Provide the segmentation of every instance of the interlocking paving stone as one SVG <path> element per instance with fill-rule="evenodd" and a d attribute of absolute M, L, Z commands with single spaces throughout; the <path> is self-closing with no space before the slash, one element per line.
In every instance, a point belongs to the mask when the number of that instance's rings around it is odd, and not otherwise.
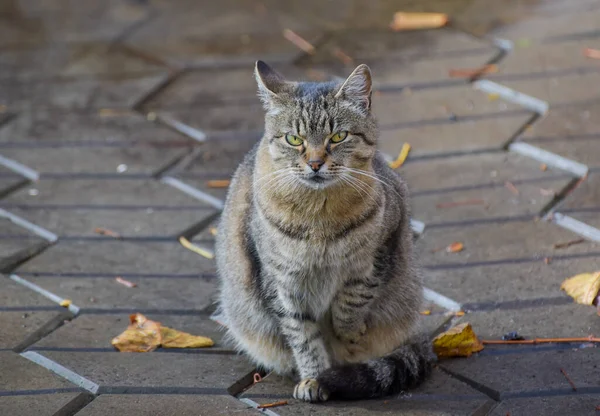
<path fill-rule="evenodd" d="M 542 414 L 546 416 L 581 415 L 593 414 L 600 402 L 600 394 L 579 394 L 575 395 L 567 394 L 566 395 L 557 397 L 534 397 L 507 399 L 501 402 L 490 414 L 490 416 L 505 416 L 509 414 L 513 416 L 526 416 L 536 414 Z"/>
<path fill-rule="evenodd" d="M 129 316 L 125 313 L 117 313 L 113 315 L 82 314 L 47 336 L 28 349 L 42 351 L 50 349 L 87 349 L 104 350 L 109 353 L 115 351 L 110 342 L 112 338 L 123 332 L 129 324 Z M 183 315 L 170 315 L 157 312 L 144 314 L 147 318 L 159 322 L 165 326 L 186 332 L 191 334 L 209 337 L 215 342 L 215 346 L 208 348 L 177 350 L 182 353 L 205 353 L 224 352 L 229 349 L 222 340 L 224 334 L 220 326 L 209 318 L 207 314 Z M 170 351 L 162 348 L 161 352 Z M 155 305 L 159 308 L 164 305 Z"/>
<path fill-rule="evenodd" d="M 71 403 L 79 398 L 80 393 L 63 393 L 35 394 L 12 396 L 3 396 L 0 391 L 0 412 L 5 415 L 26 415 L 49 416 L 54 416 L 57 412 L 61 412 L 66 408 L 72 410 Z"/>
<path fill-rule="evenodd" d="M 552 259 L 549 265 L 542 260 L 524 263 L 518 263 L 509 261 L 494 265 L 455 269 L 427 270 L 423 272 L 425 285 L 461 303 L 481 304 L 481 307 L 510 309 L 517 308 L 520 304 L 524 307 L 552 302 L 543 300 L 563 297 L 563 304 L 569 303 L 570 299 L 560 290 L 561 283 L 567 278 L 577 274 L 589 272 L 598 268 L 598 259 L 591 256 L 587 258 L 571 258 L 561 259 L 562 250 L 556 250 L 551 254 Z M 544 238 L 541 244 L 552 243 Z"/>
<path fill-rule="evenodd" d="M 442 268 L 481 262 L 504 261 L 508 263 L 519 258 L 540 260 L 557 254 L 566 255 L 581 253 L 597 252 L 600 247 L 599 243 L 589 242 L 585 244 L 578 244 L 558 250 L 553 247 L 554 244 L 567 242 L 579 238 L 576 234 L 548 222 L 547 221 L 511 221 L 503 223 L 484 223 L 467 226 L 461 225 L 455 225 L 451 227 L 433 228 L 427 229 L 423 236 L 419 241 L 418 252 L 422 262 L 428 266 Z M 445 247 L 457 241 L 464 243 L 464 250 L 457 253 L 446 252 Z"/>
<path fill-rule="evenodd" d="M 301 402 L 290 398 L 294 385 L 291 381 L 276 375 L 270 375 L 243 393 L 241 397 L 250 399 L 258 403 L 266 403 L 281 399 L 288 399 L 289 405 L 273 409 L 280 415 L 298 415 L 313 414 L 336 415 L 391 415 L 400 413 L 404 415 L 425 415 L 429 414 L 444 415 L 461 415 L 470 414 L 487 400 L 487 397 L 464 384 L 446 375 L 439 370 L 434 369 L 432 376 L 422 385 L 414 390 L 410 390 L 399 396 L 366 401 L 342 402 L 335 401 L 317 405 Z"/>
<path fill-rule="evenodd" d="M 84 241 L 59 243 L 17 269 L 17 274 L 63 297 L 69 298 L 78 306 L 106 309 L 122 308 L 126 309 L 145 308 L 203 309 L 213 301 L 217 288 L 217 282 L 214 277 L 215 267 L 214 262 L 186 249 L 177 242 L 125 242 L 108 240 L 101 243 L 92 245 Z M 115 282 L 117 275 L 137 284 L 137 288 L 128 288 Z M 194 295 L 187 297 L 181 297 L 186 292 Z"/>
<path fill-rule="evenodd" d="M 5 276 L 0 275 L 0 283 L 2 287 L 0 294 L 0 350 L 5 349 L 11 349 L 17 347 L 29 336 L 45 324 L 63 315 L 65 310 L 47 299 L 27 288 L 16 283 Z"/>
<path fill-rule="evenodd" d="M 500 150 L 518 131 L 531 117 L 530 113 L 501 115 L 495 118 L 469 119 L 459 119 L 454 122 L 449 120 L 434 124 L 426 123 L 419 125 L 399 125 L 397 129 L 392 126 L 382 127 L 379 143 L 380 149 L 391 155 L 397 156 L 405 142 L 409 142 L 412 146 L 411 156 L 421 156 L 461 152 L 465 153 L 484 150 Z"/>
<path fill-rule="evenodd" d="M 588 86 L 593 85 L 597 85 L 600 80 L 600 72 L 596 66 L 593 70 L 582 68 L 574 68 L 570 70 L 543 73 L 538 75 L 526 76 L 519 80 L 503 79 L 499 77 L 494 79 L 503 85 L 513 89 L 523 94 L 526 94 L 547 102 L 550 104 L 551 112 L 553 106 L 559 106 L 571 105 L 593 101 L 597 101 L 600 97 L 598 92 Z"/>
<path fill-rule="evenodd" d="M 42 355 L 58 363 L 93 382 L 99 384 L 101 388 L 110 387 L 112 393 L 126 392 L 130 387 L 160 387 L 170 390 L 183 387 L 196 389 L 201 393 L 203 389 L 207 389 L 214 394 L 225 394 L 227 389 L 237 381 L 254 369 L 244 357 L 236 355 L 206 354 L 189 354 L 178 352 L 158 352 L 137 354 L 114 352 L 75 352 L 43 351 Z"/>
<path fill-rule="evenodd" d="M 50 83 L 48 79 L 0 81 L 7 102 L 11 109 L 22 110 L 30 110 L 39 108 L 68 111 L 107 108 L 129 108 L 136 104 L 147 92 L 161 83 L 165 77 L 166 73 L 161 74 L 137 76 L 133 75 L 104 75 L 77 77 L 66 77 L 52 78 Z"/>
<path fill-rule="evenodd" d="M 0 195 L 2 195 L 10 192 L 20 185 L 26 182 L 26 178 L 0 165 Z"/>
<path fill-rule="evenodd" d="M 483 339 L 501 339 L 504 334 L 515 331 L 527 339 L 539 338 L 582 337 L 600 333 L 600 326 L 596 308 L 592 306 L 587 306 L 573 303 L 565 305 L 549 305 L 532 308 L 528 308 L 517 310 L 501 310 L 497 311 L 468 313 L 463 320 L 471 323 L 476 334 Z M 557 285 L 556 289 L 557 293 L 559 289 Z"/>
<path fill-rule="evenodd" d="M 521 140 L 529 142 L 534 145 L 544 147 L 554 141 L 563 141 L 577 143 L 577 138 L 585 139 L 588 136 L 592 136 L 596 134 L 600 134 L 600 123 L 597 118 L 600 114 L 600 103 L 596 102 L 592 102 L 582 105 L 576 105 L 553 108 L 542 118 L 533 123 L 522 135 Z"/>
<path fill-rule="evenodd" d="M 572 391 L 570 384 L 560 370 L 562 368 L 567 372 L 575 385 L 581 388 L 586 387 L 597 387 L 600 380 L 595 366 L 600 356 L 600 350 L 596 348 L 574 350 L 539 351 L 534 354 L 513 354 L 509 356 L 497 355 L 474 355 L 465 359 L 449 359 L 443 361 L 439 364 L 455 373 L 459 374 L 503 394 L 515 394 L 519 392 L 542 392 L 546 390 L 560 390 L 565 392 Z"/>
<path fill-rule="evenodd" d="M 296 46 L 284 38 L 281 33 L 284 27 L 293 30 L 306 39 L 314 42 L 322 32 L 308 22 L 297 19 L 294 15 L 275 8 L 267 9 L 264 5 L 242 4 L 229 0 L 221 3 L 202 2 L 202 7 L 188 7 L 176 9 L 170 8 L 165 10 L 126 39 L 126 44 L 136 47 L 145 53 L 180 64 L 196 64 L 231 61 L 252 63 L 256 59 L 276 58 L 280 60 L 291 60 L 301 52 Z M 229 12 L 223 13 L 224 7 Z"/>
<path fill-rule="evenodd" d="M 600 167 L 600 162 L 596 156 L 600 150 L 600 136 L 589 136 L 588 138 L 583 137 L 574 140 L 567 137 L 563 140 L 557 141 L 537 142 L 532 144 L 559 155 L 580 163 L 582 163 L 590 167 Z"/>
<path fill-rule="evenodd" d="M 0 267 L 5 270 L 34 254 L 48 244 L 47 241 L 23 228 L 16 225 L 9 220 L 5 218 L 0 217 Z"/>
<path fill-rule="evenodd" d="M 68 145 L 95 146 L 123 146 L 142 145 L 147 146 L 180 147 L 189 146 L 190 140 L 175 132 L 158 124 L 150 122 L 143 117 L 130 110 L 118 110 L 115 114 L 111 114 L 109 109 L 107 115 L 102 115 L 106 112 L 101 109 L 90 113 L 80 114 L 75 113 L 57 114 L 53 112 L 40 110 L 21 114 L 0 130 L 0 142 L 4 148 L 23 146 L 64 146 Z"/>
<path fill-rule="evenodd" d="M 418 160 L 407 163 L 398 171 L 408 185 L 412 195 L 413 215 L 421 221 L 441 223 L 452 221 L 482 218 L 529 215 L 535 215 L 554 197 L 549 190 L 558 192 L 566 186 L 571 179 L 569 175 L 554 169 L 541 170 L 539 163 L 523 156 L 509 153 L 492 153 L 488 154 L 467 155 L 429 160 Z M 516 195 L 505 186 L 507 181 L 513 183 L 520 194 Z"/>
<path fill-rule="evenodd" d="M 163 395 L 159 394 L 147 395 L 118 395 L 106 394 L 100 396 L 76 414 L 78 416 L 103 416 L 109 414 L 134 414 L 140 416 L 153 416 L 158 414 L 162 416 L 196 416 L 231 415 L 248 416 L 261 414 L 254 409 L 230 396 L 222 395 Z"/>
<path fill-rule="evenodd" d="M 44 368 L 11 351 L 0 351 L 0 361 L 3 370 L 0 374 L 0 384 L 1 388 L 0 392 L 11 392 L 32 390 L 59 389 L 65 389 L 74 388 L 75 386 Z"/>

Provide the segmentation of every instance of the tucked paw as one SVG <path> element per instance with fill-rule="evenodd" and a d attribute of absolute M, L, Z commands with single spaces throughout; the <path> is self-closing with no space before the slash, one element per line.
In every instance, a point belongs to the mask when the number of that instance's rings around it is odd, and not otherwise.
<path fill-rule="evenodd" d="M 296 399 L 305 401 L 310 402 L 323 402 L 328 400 L 329 396 L 329 392 L 323 387 L 319 383 L 316 379 L 307 378 L 301 381 L 295 386 L 293 396 Z"/>
<path fill-rule="evenodd" d="M 366 332 L 367 328 L 364 322 L 351 327 L 340 327 L 334 328 L 336 335 L 342 342 L 354 344 L 358 343 L 362 337 Z"/>

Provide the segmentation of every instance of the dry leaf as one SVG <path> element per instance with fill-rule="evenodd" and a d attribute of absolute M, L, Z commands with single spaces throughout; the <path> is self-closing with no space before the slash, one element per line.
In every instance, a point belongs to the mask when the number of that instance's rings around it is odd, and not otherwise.
<path fill-rule="evenodd" d="M 494 101 L 500 98 L 500 94 L 496 93 L 489 93 L 488 95 L 487 93 L 488 100 L 493 102 Z"/>
<path fill-rule="evenodd" d="M 390 25 L 391 29 L 397 31 L 404 30 L 427 29 L 439 28 L 445 26 L 448 22 L 448 15 L 441 13 L 416 13 L 398 12 L 394 14 L 392 23 Z"/>
<path fill-rule="evenodd" d="M 64 299 L 58 304 L 62 307 L 68 308 L 72 303 L 72 301 L 68 299 Z"/>
<path fill-rule="evenodd" d="M 122 278 L 123 277 L 117 276 L 115 279 L 117 282 L 125 286 L 130 288 L 134 288 L 137 287 L 137 284 Z"/>
<path fill-rule="evenodd" d="M 411 147 L 409 143 L 404 143 L 402 148 L 396 160 L 393 161 L 389 163 L 389 166 L 393 169 L 397 169 L 403 165 L 406 160 L 411 149 Z"/>
<path fill-rule="evenodd" d="M 209 338 L 200 336 L 196 336 L 170 328 L 164 327 L 158 322 L 147 319 L 144 315 L 137 313 L 130 316 L 130 324 L 126 330 L 111 341 L 111 344 L 121 352 L 150 352 L 161 346 L 165 348 L 194 348 L 209 347 L 214 345 L 213 341 Z"/>
<path fill-rule="evenodd" d="M 214 342 L 209 338 L 200 336 L 196 336 L 170 328 L 162 326 L 160 330 L 162 337 L 162 341 L 161 346 L 164 348 L 195 348 L 210 347 L 214 345 Z"/>
<path fill-rule="evenodd" d="M 162 337 L 160 327 L 160 323 L 148 319 L 143 315 L 139 313 L 130 315 L 130 324 L 126 330 L 111 341 L 111 344 L 121 352 L 149 352 L 154 350 L 161 345 Z"/>
<path fill-rule="evenodd" d="M 481 351 L 484 347 L 480 340 L 478 339 L 469 323 L 463 323 L 452 328 L 447 331 L 440 334 L 433 340 L 433 348 L 438 357 L 469 357 L 472 353 Z"/>
<path fill-rule="evenodd" d="M 420 314 L 423 315 L 431 315 L 431 310 L 423 310 L 425 311 L 421 311 Z"/>
<path fill-rule="evenodd" d="M 229 186 L 230 182 L 230 180 L 211 180 L 207 181 L 207 186 L 210 188 L 226 188 Z"/>
<path fill-rule="evenodd" d="M 454 242 L 447 247 L 446 250 L 449 253 L 455 253 L 463 251 L 464 247 L 464 244 L 460 242 Z"/>
<path fill-rule="evenodd" d="M 577 303 L 587 305 L 593 305 L 597 303 L 597 299 L 600 291 L 600 271 L 593 273 L 585 273 L 574 276 L 565 280 L 561 285 L 561 290 L 563 290 L 577 302 Z"/>

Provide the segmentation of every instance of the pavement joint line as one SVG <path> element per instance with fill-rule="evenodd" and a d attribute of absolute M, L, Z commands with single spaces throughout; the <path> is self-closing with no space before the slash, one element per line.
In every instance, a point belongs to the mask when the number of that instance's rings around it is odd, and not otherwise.
<path fill-rule="evenodd" d="M 424 299 L 444 308 L 450 311 L 457 312 L 461 310 L 462 308 L 461 304 L 433 290 L 423 286 L 423 293 Z"/>
<path fill-rule="evenodd" d="M 224 207 L 224 201 L 211 195 L 192 186 L 174 177 L 167 176 L 160 179 L 161 182 L 181 191 L 196 199 L 209 204 L 218 210 L 222 210 Z"/>
<path fill-rule="evenodd" d="M 10 221 L 14 224 L 29 231 L 38 236 L 42 238 L 50 243 L 55 243 L 58 239 L 57 235 L 47 230 L 24 219 L 1 208 L 0 209 L 0 218 L 4 218 Z"/>
<path fill-rule="evenodd" d="M 246 398 L 238 398 L 237 400 L 253 408 L 258 410 L 262 414 L 269 416 L 279 416 L 279 414 L 267 408 L 258 408 L 259 404 L 250 399 Z"/>
<path fill-rule="evenodd" d="M 5 167 L 10 170 L 19 174 L 28 179 L 32 181 L 38 181 L 40 176 L 38 172 L 17 161 L 10 159 L 0 155 L 0 165 Z"/>
<path fill-rule="evenodd" d="M 550 217 L 551 222 L 561 227 L 571 231 L 591 241 L 600 242 L 600 229 L 589 225 L 572 217 L 563 214 L 559 212 L 553 212 Z"/>
<path fill-rule="evenodd" d="M 93 394 L 97 393 L 100 387 L 99 385 L 93 382 L 65 367 L 47 358 L 40 354 L 33 351 L 26 351 L 20 354 L 23 357 L 45 368 L 72 383 L 88 391 Z"/>
<path fill-rule="evenodd" d="M 22 278 L 16 274 L 12 274 L 8 277 L 15 282 L 32 290 L 55 303 L 60 304 L 65 298 L 57 295 L 37 285 Z M 76 316 L 79 314 L 80 308 L 72 303 L 66 308 Z"/>
<path fill-rule="evenodd" d="M 81 388 L 74 387 L 72 388 L 64 388 L 46 389 L 24 390 L 18 390 L 4 391 L 0 390 L 0 397 L 15 396 L 21 396 L 42 395 L 53 394 L 70 393 L 81 392 Z"/>
<path fill-rule="evenodd" d="M 576 392 L 571 387 L 560 389 L 533 390 L 506 392 L 500 392 L 500 400 L 526 398 L 549 397 L 580 395 L 599 394 L 600 392 L 600 386 L 584 386 L 580 387 L 578 386 Z"/>
<path fill-rule="evenodd" d="M 207 135 L 202 130 L 195 128 L 176 119 L 163 113 L 154 113 L 159 121 L 176 131 L 200 143 L 204 143 L 207 139 Z M 153 114 L 151 112 L 147 114 Z"/>
<path fill-rule="evenodd" d="M 569 172 L 578 177 L 582 178 L 586 176 L 589 170 L 588 166 L 545 150 L 524 142 L 515 142 L 510 144 L 508 150 L 536 160 L 549 166 Z"/>
<path fill-rule="evenodd" d="M 212 210 L 214 209 L 205 205 L 176 205 L 172 206 L 164 205 L 108 205 L 70 204 L 31 204 L 20 204 L 4 204 L 3 206 L 6 208 L 24 210 L 30 211 L 35 210 L 100 210 L 104 211 L 109 210 L 122 210 L 126 211 L 131 210 L 138 210 L 145 211 L 149 210 L 156 211 L 185 211 L 189 210 L 193 211 Z"/>
<path fill-rule="evenodd" d="M 478 80 L 473 83 L 473 87 L 488 94 L 498 94 L 501 99 L 519 105 L 524 108 L 540 115 L 544 115 L 548 112 L 549 106 L 548 102 L 542 100 L 497 83 L 486 79 Z"/>

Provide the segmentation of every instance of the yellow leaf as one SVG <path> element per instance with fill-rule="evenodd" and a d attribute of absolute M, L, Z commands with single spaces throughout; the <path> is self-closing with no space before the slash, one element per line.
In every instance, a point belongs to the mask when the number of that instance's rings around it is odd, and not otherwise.
<path fill-rule="evenodd" d="M 585 273 L 577 275 L 567 279 L 561 284 L 561 288 L 579 304 L 589 305 L 593 305 L 600 292 L 600 271 L 593 273 Z"/>
<path fill-rule="evenodd" d="M 68 299 L 64 299 L 58 304 L 62 307 L 68 308 L 72 303 L 72 301 Z"/>
<path fill-rule="evenodd" d="M 126 330 L 111 341 L 111 344 L 121 352 L 149 352 L 154 350 L 162 343 L 161 327 L 160 323 L 148 319 L 143 315 L 138 313 L 130 316 L 130 324 Z"/>
<path fill-rule="evenodd" d="M 403 165 L 407 158 L 411 149 L 411 145 L 408 143 L 404 143 L 402 148 L 397 158 L 393 161 L 389 163 L 389 166 L 393 169 L 397 169 Z"/>
<path fill-rule="evenodd" d="M 167 348 L 195 348 L 210 347 L 214 345 L 214 342 L 209 338 L 200 336 L 196 336 L 170 328 L 164 326 L 160 328 L 162 336 L 162 347 Z"/>
<path fill-rule="evenodd" d="M 441 358 L 444 357 L 468 357 L 475 352 L 481 351 L 484 347 L 480 340 L 478 339 L 469 323 L 463 323 L 452 328 L 445 332 L 438 335 L 433 341 L 434 352 Z"/>

